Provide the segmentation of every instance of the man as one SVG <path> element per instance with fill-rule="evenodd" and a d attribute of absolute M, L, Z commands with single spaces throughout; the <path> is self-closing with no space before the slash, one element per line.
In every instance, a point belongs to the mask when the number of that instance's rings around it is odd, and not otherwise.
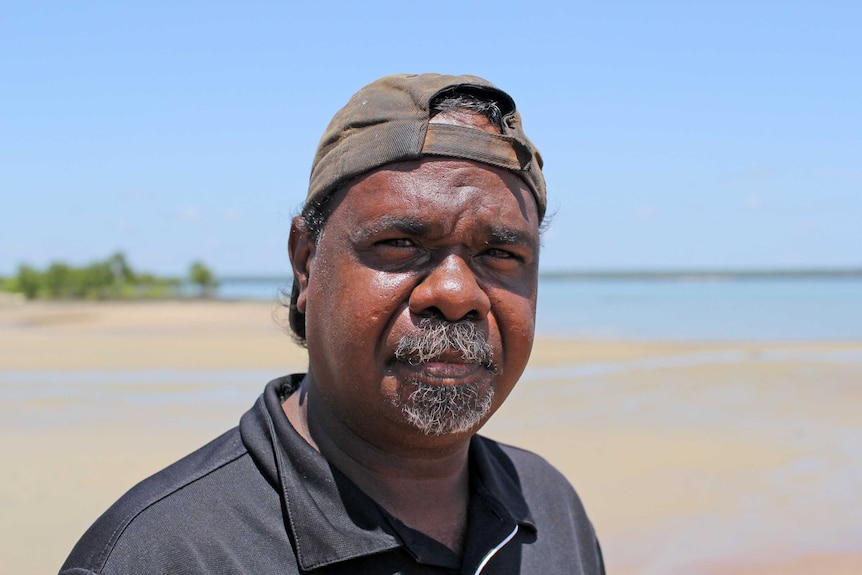
<path fill-rule="evenodd" d="M 539 250 L 539 229 L 547 203 L 540 156 L 524 133 L 512 98 L 478 77 L 427 74 L 387 76 L 360 90 L 332 120 L 315 155 L 305 207 L 292 226 L 289 247 L 294 276 L 290 313 L 291 328 L 309 353 L 309 373 L 275 379 L 234 430 L 132 489 L 89 529 L 65 563 L 62 574 L 177 573 L 441 573 L 604 573 L 602 558 L 594 532 L 573 489 L 559 473 L 535 455 L 475 435 L 506 398 L 525 368 L 533 342 Z"/>

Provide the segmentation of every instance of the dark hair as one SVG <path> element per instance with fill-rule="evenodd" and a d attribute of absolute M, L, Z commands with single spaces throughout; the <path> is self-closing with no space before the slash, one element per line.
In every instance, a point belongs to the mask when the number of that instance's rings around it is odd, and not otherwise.
<path fill-rule="evenodd" d="M 457 91 L 448 91 L 438 95 L 431 102 L 431 118 L 443 112 L 452 112 L 465 111 L 483 115 L 502 131 L 502 113 L 499 103 L 495 100 L 484 98 L 475 94 L 456 90 Z"/>
<path fill-rule="evenodd" d="M 463 111 L 485 116 L 495 125 L 502 130 L 502 112 L 498 102 L 482 94 L 457 89 L 440 93 L 431 102 L 431 118 L 441 113 Z M 312 242 L 318 242 L 333 208 L 331 200 L 337 193 L 320 194 L 320 199 L 311 200 L 303 208 L 300 215 L 301 223 Z M 279 299 L 281 305 L 288 308 L 288 325 L 293 338 L 299 345 L 306 346 L 305 314 L 300 312 L 296 307 L 299 291 L 298 283 L 294 277 L 289 296 L 286 289 L 280 290 Z M 343 188 L 351 185 L 347 183 Z"/>

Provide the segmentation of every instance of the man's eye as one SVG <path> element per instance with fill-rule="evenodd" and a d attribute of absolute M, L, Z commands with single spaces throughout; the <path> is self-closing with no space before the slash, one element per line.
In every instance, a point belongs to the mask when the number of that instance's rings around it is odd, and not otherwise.
<path fill-rule="evenodd" d="M 404 238 L 393 238 L 395 239 L 390 239 L 379 242 L 379 244 L 386 247 L 405 248 L 415 247 L 415 244 L 411 240 Z"/>
<path fill-rule="evenodd" d="M 485 251 L 486 254 L 494 258 L 503 259 L 517 259 L 517 257 L 514 253 L 504 250 L 496 248 L 492 248 Z"/>

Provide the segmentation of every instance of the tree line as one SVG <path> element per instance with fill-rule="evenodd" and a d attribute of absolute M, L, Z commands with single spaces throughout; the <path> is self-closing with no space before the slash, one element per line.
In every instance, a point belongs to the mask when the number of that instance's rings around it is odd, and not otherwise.
<path fill-rule="evenodd" d="M 218 283 L 212 271 L 199 260 L 191 264 L 187 279 L 161 277 L 148 273 L 136 272 L 129 264 L 124 254 L 118 252 L 104 260 L 96 261 L 81 267 L 77 267 L 61 262 L 53 262 L 46 269 L 40 270 L 26 264 L 20 265 L 15 276 L 0 279 L 0 286 L 4 291 L 23 294 L 26 299 L 76 299 L 99 300 L 124 299 L 153 299 L 182 297 L 184 284 L 195 286 L 197 295 L 201 297 L 213 297 Z"/>

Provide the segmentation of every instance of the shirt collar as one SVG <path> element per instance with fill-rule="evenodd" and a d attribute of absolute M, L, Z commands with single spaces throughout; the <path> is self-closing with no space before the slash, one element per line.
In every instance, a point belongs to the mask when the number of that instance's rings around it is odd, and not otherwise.
<path fill-rule="evenodd" d="M 476 489 L 488 496 L 490 500 L 500 505 L 500 509 L 521 525 L 536 530 L 536 526 L 524 497 L 518 473 L 513 463 L 500 446 L 495 442 L 478 435 L 474 435 L 471 441 L 470 450 L 471 481 L 473 481 Z"/>

